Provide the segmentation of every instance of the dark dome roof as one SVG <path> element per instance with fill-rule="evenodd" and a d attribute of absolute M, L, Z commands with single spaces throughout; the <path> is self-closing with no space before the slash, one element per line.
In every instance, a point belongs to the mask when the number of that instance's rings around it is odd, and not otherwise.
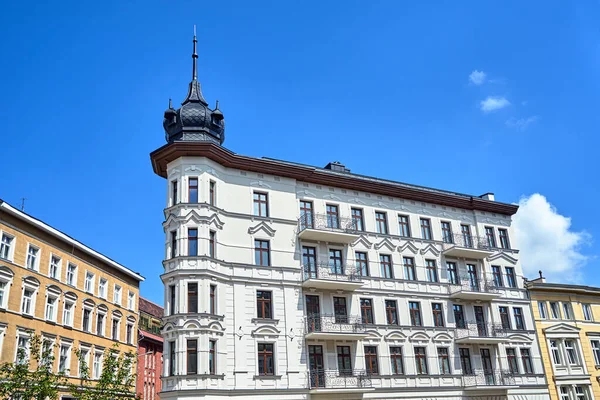
<path fill-rule="evenodd" d="M 218 101 L 215 110 L 210 109 L 202 94 L 200 82 L 197 80 L 196 53 L 196 38 L 194 35 L 193 70 L 193 76 L 188 89 L 188 93 L 180 108 L 176 110 L 172 108 L 171 103 L 169 103 L 169 107 L 164 114 L 163 126 L 166 133 L 166 140 L 170 143 L 177 141 L 209 141 L 222 144 L 224 140 L 224 118 L 222 113 L 218 108 Z"/>

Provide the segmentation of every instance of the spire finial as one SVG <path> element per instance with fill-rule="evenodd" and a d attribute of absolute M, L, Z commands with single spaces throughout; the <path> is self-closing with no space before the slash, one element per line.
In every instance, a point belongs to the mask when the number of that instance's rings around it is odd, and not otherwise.
<path fill-rule="evenodd" d="M 197 46 L 196 29 L 196 25 L 194 25 L 193 49 L 193 56 L 192 54 L 193 62 L 193 80 L 197 80 L 197 57 L 198 59 L 197 50 Z"/>
<path fill-rule="evenodd" d="M 170 109 L 174 108 L 172 106 L 172 100 L 173 99 L 169 98 L 169 103 L 168 108 Z"/>
<path fill-rule="evenodd" d="M 219 109 L 219 100 L 216 100 L 216 105 L 215 110 Z"/>

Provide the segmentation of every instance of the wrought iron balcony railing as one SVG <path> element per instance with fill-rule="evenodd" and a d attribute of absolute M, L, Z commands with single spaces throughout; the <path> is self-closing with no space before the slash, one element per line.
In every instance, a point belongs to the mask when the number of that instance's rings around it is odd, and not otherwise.
<path fill-rule="evenodd" d="M 313 370 L 309 372 L 309 387 L 312 389 L 322 388 L 335 389 L 349 389 L 372 388 L 372 382 L 370 376 L 368 376 L 364 370 L 320 370 Z"/>
<path fill-rule="evenodd" d="M 443 238 L 444 244 L 444 248 L 449 248 L 454 246 L 459 247 L 475 249 L 482 250 L 491 250 L 492 248 L 489 242 L 487 237 L 483 237 L 460 233 L 454 233 L 456 234 L 447 235 Z"/>
<path fill-rule="evenodd" d="M 319 314 L 317 315 L 310 315 L 306 317 L 306 324 L 305 326 L 307 334 L 314 333 L 360 334 L 365 332 L 366 326 L 360 317 L 344 315 L 323 315 Z"/>
<path fill-rule="evenodd" d="M 450 288 L 450 294 L 461 292 L 487 293 L 492 294 L 498 294 L 499 292 L 498 288 L 493 281 L 489 281 L 482 279 L 476 279 L 462 278 L 459 282 L 455 284 L 451 283 Z"/>
<path fill-rule="evenodd" d="M 463 387 L 488 386 L 510 386 L 515 385 L 515 380 L 514 376 L 510 371 L 502 370 L 477 370 L 470 374 L 465 374 L 463 377 Z"/>
<path fill-rule="evenodd" d="M 500 324 L 482 324 L 474 322 L 470 322 L 461 327 L 457 327 L 456 332 L 456 339 L 471 338 L 503 338 L 507 337 L 507 333 L 505 328 Z"/>
<path fill-rule="evenodd" d="M 304 265 L 304 280 L 313 279 L 318 279 L 351 282 L 357 282 L 361 281 L 361 277 L 357 272 L 353 266 L 347 263 L 340 263 L 328 262 L 320 262 Z"/>
<path fill-rule="evenodd" d="M 325 231 L 345 233 L 357 233 L 358 229 L 357 222 L 351 218 L 345 218 L 329 214 L 322 214 L 306 213 L 301 216 L 298 221 L 299 233 L 306 229 L 324 230 Z"/>

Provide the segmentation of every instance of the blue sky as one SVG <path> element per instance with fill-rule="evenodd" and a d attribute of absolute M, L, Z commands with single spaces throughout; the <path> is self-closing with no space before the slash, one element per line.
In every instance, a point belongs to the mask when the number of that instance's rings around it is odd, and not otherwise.
<path fill-rule="evenodd" d="M 121 2 L 7 2 L 0 16 L 1 91 L 3 176 L 0 197 L 17 207 L 24 196 L 27 211 L 146 276 L 141 295 L 162 303 L 161 266 L 164 239 L 161 226 L 166 184 L 153 174 L 148 154 L 163 144 L 162 114 L 172 96 L 176 105 L 184 99 L 191 72 L 191 26 L 198 24 L 199 48 L 199 75 L 207 101 L 220 100 L 227 124 L 227 148 L 250 156 L 266 156 L 322 166 L 333 160 L 341 160 L 354 172 L 474 194 L 494 191 L 499 201 L 523 203 L 526 213 L 518 217 L 524 268 L 531 272 L 541 268 L 551 276 L 600 285 L 600 278 L 593 271 L 600 264 L 595 238 L 599 236 L 597 165 L 600 89 L 600 3 L 596 2 L 417 2 L 381 1 L 163 2 L 149 0 Z"/>

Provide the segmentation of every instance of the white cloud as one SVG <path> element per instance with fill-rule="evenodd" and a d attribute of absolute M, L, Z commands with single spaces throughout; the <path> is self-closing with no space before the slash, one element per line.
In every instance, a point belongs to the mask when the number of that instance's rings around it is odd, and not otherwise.
<path fill-rule="evenodd" d="M 514 236 L 513 241 L 516 248 L 520 249 L 520 257 L 525 276 L 529 278 L 537 278 L 540 269 L 549 282 L 579 282 L 582 276 L 581 269 L 588 261 L 589 257 L 581 253 L 582 246 L 590 243 L 590 235 L 585 232 L 574 232 L 571 228 L 571 218 L 559 214 L 554 206 L 548 202 L 544 195 L 536 193 L 528 197 L 521 198 L 518 211 L 513 217 Z"/>
<path fill-rule="evenodd" d="M 487 113 L 501 109 L 506 107 L 511 104 L 505 97 L 499 96 L 488 96 L 486 99 L 480 102 L 480 108 L 483 112 Z"/>
<path fill-rule="evenodd" d="M 510 128 L 513 128 L 517 130 L 522 131 L 527 130 L 528 126 L 537 121 L 540 118 L 537 116 L 529 116 L 531 117 L 517 119 L 513 117 L 512 117 L 506 121 L 506 126 Z"/>
<path fill-rule="evenodd" d="M 473 84 L 478 86 L 483 84 L 486 80 L 486 76 L 485 72 L 476 70 L 473 70 L 469 76 L 469 81 Z"/>

